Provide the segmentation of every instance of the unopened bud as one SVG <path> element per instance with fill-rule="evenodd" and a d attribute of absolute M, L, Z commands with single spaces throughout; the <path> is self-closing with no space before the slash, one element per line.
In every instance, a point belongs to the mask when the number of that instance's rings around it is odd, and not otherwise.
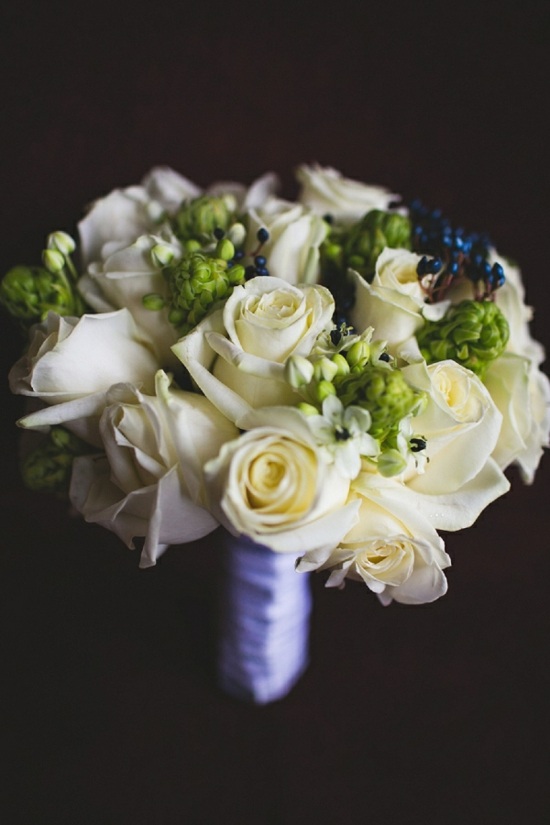
<path fill-rule="evenodd" d="M 337 369 L 336 375 L 347 375 L 350 371 L 350 366 L 348 362 L 344 356 L 340 353 L 336 353 L 336 354 L 332 356 L 331 361 L 336 365 Z"/>
<path fill-rule="evenodd" d="M 383 477 L 392 477 L 399 474 L 405 470 L 407 465 L 407 461 L 399 451 L 395 449 L 389 449 L 383 451 L 378 458 L 377 463 L 378 470 Z"/>
<path fill-rule="evenodd" d="M 144 295 L 142 299 L 142 304 L 147 310 L 156 311 L 163 309 L 166 303 L 165 299 L 161 295 L 157 293 L 149 293 L 151 294 Z"/>
<path fill-rule="evenodd" d="M 346 360 L 351 368 L 358 367 L 363 367 L 368 362 L 370 355 L 370 345 L 364 341 L 360 340 L 354 343 L 346 353 Z"/>
<path fill-rule="evenodd" d="M 232 242 L 227 238 L 223 238 L 217 243 L 215 253 L 218 258 L 222 260 L 227 261 L 231 260 L 235 254 L 235 248 Z"/>
<path fill-rule="evenodd" d="M 311 382 L 314 372 L 313 364 L 309 360 L 302 356 L 295 355 L 290 357 L 285 364 L 285 379 L 293 388 L 298 389 L 307 385 Z"/>
<path fill-rule="evenodd" d="M 232 225 L 229 229 L 227 235 L 228 239 L 233 243 L 235 247 L 239 247 L 243 245 L 246 237 L 246 230 L 243 224 L 239 222 Z"/>
<path fill-rule="evenodd" d="M 173 262 L 175 255 L 174 249 L 166 244 L 156 244 L 151 250 L 151 257 L 154 264 L 162 268 L 169 265 Z"/>
<path fill-rule="evenodd" d="M 325 356 L 314 363 L 314 376 L 316 380 L 320 381 L 324 380 L 332 382 L 332 381 L 338 372 L 338 365 Z"/>
<path fill-rule="evenodd" d="M 190 254 L 201 250 L 202 248 L 200 242 L 195 239 L 189 239 L 184 242 L 185 251 Z"/>
<path fill-rule="evenodd" d="M 50 273 L 55 274 L 61 271 L 65 265 L 65 259 L 62 253 L 55 249 L 45 249 L 42 254 L 42 260 L 45 267 Z"/>
<path fill-rule="evenodd" d="M 65 232 L 61 231 L 57 231 L 50 234 L 47 239 L 47 248 L 49 249 L 58 250 L 63 256 L 67 256 L 71 254 L 75 251 L 76 245 L 72 237 Z"/>
<path fill-rule="evenodd" d="M 317 384 L 313 393 L 317 400 L 321 403 L 330 395 L 336 395 L 336 390 L 333 384 L 326 380 L 322 380 Z"/>
<path fill-rule="evenodd" d="M 306 402 L 302 402 L 297 405 L 297 407 L 304 415 L 309 416 L 319 415 L 319 410 L 314 406 Z"/>

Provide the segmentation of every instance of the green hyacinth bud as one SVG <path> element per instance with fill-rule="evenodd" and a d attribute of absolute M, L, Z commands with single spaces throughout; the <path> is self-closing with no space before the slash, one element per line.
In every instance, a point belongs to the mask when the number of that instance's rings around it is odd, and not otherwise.
<path fill-rule="evenodd" d="M 92 452 L 92 447 L 64 428 L 59 426 L 51 428 L 45 440 L 36 448 L 26 456 L 21 465 L 21 471 L 24 483 L 30 490 L 65 494 L 68 490 L 74 457 Z"/>
<path fill-rule="evenodd" d="M 375 270 L 376 260 L 385 247 L 411 249 L 411 224 L 409 218 L 394 212 L 385 212 L 381 210 L 371 210 L 358 222 L 350 229 L 344 244 L 344 250 L 347 266 L 357 271 L 364 277 L 370 280 Z"/>
<path fill-rule="evenodd" d="M 64 316 L 70 315 L 79 316 L 85 312 L 84 302 L 74 286 L 69 281 L 63 271 L 51 272 L 41 267 L 15 266 L 5 275 L 0 285 L 0 302 L 12 316 L 28 326 L 43 319 L 50 310 Z"/>
<path fill-rule="evenodd" d="M 365 340 L 359 340 L 354 342 L 351 346 L 345 353 L 346 360 L 352 371 L 362 371 L 365 366 L 369 361 L 371 352 L 371 347 Z"/>
<path fill-rule="evenodd" d="M 304 415 L 309 416 L 319 416 L 319 410 L 314 406 L 306 402 L 300 402 L 297 407 Z"/>
<path fill-rule="evenodd" d="M 327 380 L 322 380 L 312 386 L 312 393 L 314 400 L 321 404 L 329 395 L 336 395 L 337 393 L 334 384 Z"/>
<path fill-rule="evenodd" d="M 162 268 L 171 264 L 175 257 L 175 251 L 173 246 L 167 244 L 159 243 L 152 247 L 150 255 L 154 265 Z"/>
<path fill-rule="evenodd" d="M 339 372 L 338 365 L 333 360 L 326 357 L 322 357 L 314 363 L 314 377 L 316 381 L 321 381 L 325 380 L 331 382 L 338 373 Z"/>
<path fill-rule="evenodd" d="M 295 389 L 299 389 L 308 385 L 312 380 L 314 372 L 313 364 L 309 360 L 302 356 L 297 355 L 293 355 L 286 361 L 285 368 L 285 380 Z"/>
<path fill-rule="evenodd" d="M 62 253 L 56 249 L 45 249 L 42 254 L 42 260 L 46 269 L 53 274 L 56 274 L 64 268 L 65 264 L 65 259 Z"/>
<path fill-rule="evenodd" d="M 381 443 L 391 434 L 397 431 L 400 421 L 408 415 L 414 414 L 419 410 L 424 394 L 410 387 L 400 370 L 371 364 L 367 364 L 362 372 L 358 373 L 353 372 L 336 382 L 338 395 L 344 406 L 357 405 L 370 411 L 372 423 L 369 433 Z"/>
<path fill-rule="evenodd" d="M 377 468 L 381 475 L 385 477 L 392 477 L 401 473 L 406 469 L 407 461 L 405 457 L 395 448 L 391 448 L 383 451 L 377 459 Z"/>
<path fill-rule="evenodd" d="M 204 243 L 211 241 L 216 229 L 226 231 L 234 221 L 234 216 L 236 205 L 235 200 L 232 196 L 212 197 L 204 195 L 184 203 L 174 217 L 174 227 L 175 233 L 180 240 L 185 241 L 191 239 Z"/>
<path fill-rule="evenodd" d="M 169 287 L 170 321 L 182 335 L 187 333 L 202 320 L 209 311 L 220 301 L 229 297 L 235 285 L 243 283 L 245 278 L 245 268 L 239 265 L 228 268 L 227 261 L 209 256 L 201 252 L 194 252 L 172 266 L 165 268 L 164 273 Z"/>
<path fill-rule="evenodd" d="M 76 244 L 73 238 L 65 232 L 61 231 L 57 231 L 50 234 L 47 239 L 47 248 L 57 250 L 65 257 L 70 255 L 76 250 Z"/>
<path fill-rule="evenodd" d="M 232 242 L 227 238 L 222 238 L 218 243 L 215 250 L 215 253 L 217 257 L 225 261 L 230 261 L 234 257 L 235 253 L 235 248 Z"/>
<path fill-rule="evenodd" d="M 449 309 L 441 320 L 427 322 L 416 335 L 423 356 L 428 364 L 447 359 L 453 359 L 482 378 L 490 362 L 497 358 L 504 352 L 509 336 L 509 327 L 505 316 L 493 301 L 483 301 L 465 300 Z"/>
<path fill-rule="evenodd" d="M 344 356 L 340 353 L 336 353 L 331 357 L 331 361 L 335 364 L 336 368 L 336 374 L 341 376 L 349 374 L 350 370 L 350 366 L 348 362 Z"/>

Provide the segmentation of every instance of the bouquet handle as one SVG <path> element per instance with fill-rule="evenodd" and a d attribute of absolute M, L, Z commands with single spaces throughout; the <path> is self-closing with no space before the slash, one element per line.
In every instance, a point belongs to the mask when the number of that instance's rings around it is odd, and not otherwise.
<path fill-rule="evenodd" d="M 234 537 L 224 530 L 222 536 L 225 579 L 222 597 L 220 638 L 218 656 L 219 681 L 222 689 L 233 697 L 258 704 L 265 704 L 285 697 L 306 669 L 309 661 L 309 627 L 312 601 L 309 574 L 295 572 L 295 555 L 277 553 L 242 536 Z"/>

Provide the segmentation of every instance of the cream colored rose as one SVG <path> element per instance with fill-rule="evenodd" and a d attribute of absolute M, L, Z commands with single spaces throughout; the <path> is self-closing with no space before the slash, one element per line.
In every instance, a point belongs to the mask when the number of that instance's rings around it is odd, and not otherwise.
<path fill-rule="evenodd" d="M 150 198 L 161 204 L 169 215 L 173 215 L 184 201 L 196 198 L 203 194 L 214 196 L 234 195 L 239 211 L 243 211 L 260 206 L 274 193 L 278 185 L 278 178 L 272 173 L 267 173 L 255 181 L 248 187 L 236 182 L 218 182 L 214 183 L 204 190 L 169 167 L 154 167 L 145 177 L 142 182 L 143 187 Z"/>
<path fill-rule="evenodd" d="M 331 214 L 337 222 L 345 224 L 355 222 L 368 212 L 374 209 L 386 210 L 389 204 L 398 197 L 382 187 L 369 185 L 343 177 L 341 173 L 329 167 L 303 165 L 299 167 L 296 173 L 297 178 L 301 185 L 298 201 L 322 216 Z"/>
<path fill-rule="evenodd" d="M 115 189 L 106 196 L 95 201 L 86 215 L 78 225 L 80 240 L 80 251 L 82 263 L 85 269 L 91 262 L 101 260 L 116 249 L 129 245 L 141 235 L 155 231 L 163 212 L 162 206 L 150 198 L 143 186 L 131 186 L 124 189 Z"/>
<path fill-rule="evenodd" d="M 238 431 L 207 399 L 197 394 L 170 389 L 168 376 L 160 370 L 156 377 L 156 393 L 152 396 L 136 392 L 132 403 L 117 403 L 107 406 L 101 417 L 100 428 L 105 456 L 84 456 L 75 460 L 70 491 L 71 501 L 88 522 L 97 523 L 116 533 L 131 548 L 135 547 L 135 537 L 145 537 L 140 566 L 145 567 L 153 565 L 158 557 L 169 545 L 197 540 L 210 532 L 219 524 L 205 507 L 203 468 L 206 462 L 217 454 L 223 443 L 236 437 Z"/>
<path fill-rule="evenodd" d="M 410 493 L 402 483 L 368 472 L 362 474 L 352 483 L 350 499 L 360 502 L 358 522 L 344 537 L 337 548 L 329 553 L 316 551 L 305 554 L 298 564 L 298 570 L 329 569 L 331 573 L 326 586 L 342 586 L 346 578 L 364 581 L 385 605 L 394 600 L 405 603 L 416 604 L 434 601 L 447 591 L 447 582 L 442 570 L 450 565 L 450 559 L 444 551 L 443 542 L 428 519 L 419 512 Z"/>
<path fill-rule="evenodd" d="M 12 392 L 42 400 L 51 406 L 25 417 L 19 422 L 22 427 L 34 428 L 76 420 L 99 414 L 105 405 L 106 393 L 113 385 L 121 383 L 135 385 L 147 392 L 153 389 L 158 364 L 145 336 L 139 331 L 128 310 L 123 309 L 116 312 L 93 315 L 84 315 L 80 318 L 63 318 L 50 312 L 45 322 L 33 328 L 29 350 L 11 369 L 9 379 Z"/>
<path fill-rule="evenodd" d="M 504 469 L 514 462 L 518 464 L 525 483 L 532 483 L 543 452 L 543 448 L 549 446 L 550 414 L 550 383 L 546 375 L 533 363 L 527 358 L 511 353 L 506 353 L 490 364 L 484 379 L 485 384 L 492 398 L 504 418 L 498 440 L 492 455 L 500 467 Z"/>
<path fill-rule="evenodd" d="M 149 341 L 157 356 L 159 364 L 174 366 L 177 362 L 170 348 L 178 339 L 176 330 L 169 321 L 167 309 L 151 310 L 144 306 L 143 297 L 152 293 L 167 297 L 167 285 L 161 269 L 154 261 L 150 251 L 158 244 L 172 251 L 175 257 L 181 256 L 180 244 L 173 236 L 143 235 L 128 246 L 118 248 L 102 260 L 91 263 L 86 274 L 78 281 L 78 287 L 88 304 L 98 312 L 107 312 L 126 307 L 131 313 L 135 321 Z"/>
<path fill-rule="evenodd" d="M 165 211 L 171 215 L 175 213 L 181 205 L 183 201 L 199 197 L 202 192 L 201 188 L 169 167 L 159 166 L 150 170 L 142 181 L 142 185 L 148 197 L 153 201 L 160 204 Z"/>
<path fill-rule="evenodd" d="M 424 319 L 436 320 L 443 315 L 449 304 L 445 302 L 432 305 L 426 304 L 426 296 L 421 287 L 417 272 L 417 266 L 421 256 L 407 250 L 385 248 L 377 260 L 373 281 L 369 283 L 357 273 L 350 272 L 355 288 L 355 303 L 351 313 L 351 322 L 358 329 L 374 328 L 377 339 L 386 340 L 391 355 L 400 356 L 404 348 L 424 323 Z"/>
<path fill-rule="evenodd" d="M 497 255 L 493 249 L 490 258 L 491 262 L 497 261 L 502 265 L 506 279 L 504 285 L 496 291 L 495 300 L 508 321 L 510 334 L 506 350 L 503 356 L 491 363 L 485 377 L 485 382 L 503 416 L 501 436 L 495 450 L 494 457 L 503 469 L 513 462 L 518 464 L 525 483 L 532 483 L 537 468 L 543 453 L 543 448 L 549 446 L 550 430 L 550 383 L 540 367 L 545 358 L 544 347 L 531 336 L 529 326 L 533 313 L 531 308 L 525 302 L 525 292 L 519 269 Z"/>
<path fill-rule="evenodd" d="M 270 274 L 292 284 L 307 283 L 316 283 L 319 279 L 319 248 L 327 234 L 328 227 L 322 218 L 300 205 L 271 197 L 259 208 L 249 210 L 247 218 L 248 231 L 245 248 L 249 255 L 258 247 L 257 232 L 261 227 L 269 231 L 269 239 L 262 247 L 261 254 L 266 257 Z"/>
<path fill-rule="evenodd" d="M 472 372 L 453 361 L 441 361 L 429 366 L 419 363 L 403 368 L 403 375 L 410 384 L 426 393 L 426 406 L 422 412 L 411 420 L 412 429 L 426 440 L 425 452 L 428 460 L 419 474 L 412 463 L 404 478 L 409 489 L 418 496 L 418 505 L 437 529 L 456 530 L 470 525 L 490 502 L 508 490 L 509 484 L 491 455 L 498 441 L 503 418 L 486 387 Z"/>
<path fill-rule="evenodd" d="M 284 364 L 291 355 L 309 355 L 319 334 L 330 329 L 334 303 L 329 291 L 319 286 L 296 287 L 272 276 L 254 278 L 242 286 L 236 287 L 222 310 L 213 313 L 173 347 L 173 351 L 186 367 L 201 390 L 227 417 L 234 421 L 252 408 L 278 404 L 294 404 L 297 398 L 284 378 Z"/>
<path fill-rule="evenodd" d="M 338 474 L 334 465 L 329 464 L 320 456 L 304 417 L 295 409 L 282 407 L 254 411 L 239 421 L 238 426 L 249 430 L 233 441 L 224 445 L 218 457 L 207 464 L 205 470 L 211 510 L 233 535 L 242 534 L 278 552 L 299 554 L 314 548 L 336 546 L 355 521 L 358 503 L 346 504 L 350 481 Z"/>

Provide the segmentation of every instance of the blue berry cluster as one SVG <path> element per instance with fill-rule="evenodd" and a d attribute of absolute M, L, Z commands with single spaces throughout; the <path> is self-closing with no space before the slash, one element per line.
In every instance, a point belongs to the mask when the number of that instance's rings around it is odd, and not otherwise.
<path fill-rule="evenodd" d="M 505 278 L 502 266 L 497 263 L 491 264 L 488 260 L 491 241 L 485 233 L 467 232 L 461 227 L 454 228 L 448 219 L 443 216 L 440 209 L 430 210 L 418 200 L 414 200 L 409 206 L 409 212 L 412 224 L 412 249 L 423 256 L 419 262 L 417 269 L 419 277 L 426 286 L 429 300 L 434 301 L 441 300 L 452 285 L 467 280 L 473 284 L 475 299 L 480 300 L 490 298 L 496 289 L 504 284 Z"/>
<path fill-rule="evenodd" d="M 270 274 L 267 266 L 267 260 L 264 255 L 258 254 L 263 246 L 269 239 L 269 232 L 264 228 L 260 228 L 256 235 L 259 244 L 255 251 L 252 253 L 254 262 L 253 264 L 247 266 L 245 270 L 245 279 L 247 280 L 259 276 L 267 276 Z"/>

